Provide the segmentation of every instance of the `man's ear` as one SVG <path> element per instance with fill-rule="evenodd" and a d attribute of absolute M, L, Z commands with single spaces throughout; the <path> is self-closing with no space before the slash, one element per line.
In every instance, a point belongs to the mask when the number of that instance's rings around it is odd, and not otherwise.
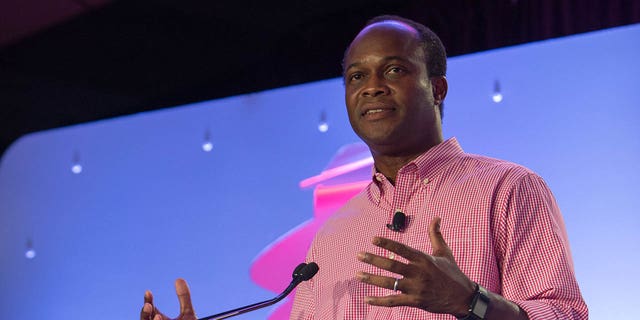
<path fill-rule="evenodd" d="M 447 80 L 445 76 L 437 76 L 435 77 L 431 77 L 430 80 L 431 81 L 435 105 L 440 105 L 444 100 L 447 94 L 448 90 L 448 84 Z"/>

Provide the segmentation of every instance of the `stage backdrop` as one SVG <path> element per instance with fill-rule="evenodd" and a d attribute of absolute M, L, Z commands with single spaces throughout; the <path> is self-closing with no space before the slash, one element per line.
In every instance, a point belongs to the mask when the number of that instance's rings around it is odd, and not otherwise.
<path fill-rule="evenodd" d="M 270 243 L 313 217 L 313 189 L 300 189 L 299 182 L 320 173 L 343 145 L 358 141 L 348 125 L 343 103 L 341 78 L 31 134 L 20 139 L 3 155 L 0 165 L 0 308 L 3 319 L 135 319 L 142 305 L 144 289 L 152 289 L 158 306 L 173 316 L 179 310 L 173 291 L 174 278 L 183 277 L 190 281 L 195 309 L 203 316 L 269 298 L 276 294 L 252 282 L 249 271 L 255 259 Z M 591 310 L 591 319 L 619 319 L 628 317 L 637 299 L 640 231 L 640 125 L 640 26 L 635 25 L 450 59 L 449 89 L 444 118 L 445 137 L 456 136 L 467 151 L 506 159 L 531 167 L 547 180 L 563 211 L 570 239 L 578 281 Z M 265 319 L 273 308 L 239 317 L 243 319 Z M 289 273 L 295 265 L 281 266 L 274 262 L 273 273 Z M 318 131 L 318 123 L 325 119 L 329 131 Z"/>

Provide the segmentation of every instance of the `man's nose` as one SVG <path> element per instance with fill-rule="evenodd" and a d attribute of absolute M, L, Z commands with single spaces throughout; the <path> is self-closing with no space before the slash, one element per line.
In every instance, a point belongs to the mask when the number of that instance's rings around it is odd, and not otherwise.
<path fill-rule="evenodd" d="M 373 76 L 368 79 L 365 89 L 363 91 L 363 96 L 370 97 L 374 97 L 382 95 L 388 95 L 390 92 L 390 90 L 386 83 L 385 79 L 381 78 L 377 76 Z"/>

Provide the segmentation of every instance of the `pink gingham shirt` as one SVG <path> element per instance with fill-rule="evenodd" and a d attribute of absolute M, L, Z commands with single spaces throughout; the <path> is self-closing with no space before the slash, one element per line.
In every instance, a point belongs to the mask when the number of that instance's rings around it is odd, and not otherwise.
<path fill-rule="evenodd" d="M 452 138 L 432 148 L 399 170 L 394 187 L 382 174 L 376 173 L 372 182 L 329 219 L 316 236 L 308 253 L 307 262 L 315 261 L 321 268 L 314 278 L 298 287 L 290 319 L 358 319 L 455 319 L 452 315 L 434 314 L 413 307 L 375 307 L 364 303 L 364 296 L 383 296 L 393 294 L 391 290 L 360 283 L 355 276 L 358 270 L 394 277 L 398 276 L 356 260 L 357 251 L 366 251 L 406 262 L 406 260 L 371 244 L 374 235 L 392 239 L 427 253 L 432 253 L 427 229 L 433 216 L 442 216 L 441 231 L 461 270 L 473 281 L 517 304 L 526 311 L 530 319 L 588 319 L 588 312 L 575 278 L 568 241 L 562 217 L 552 194 L 542 179 L 528 169 L 512 163 L 481 156 L 464 153 L 456 140 Z M 408 221 L 404 232 L 394 232 L 386 227 L 397 209 L 407 214 Z"/>

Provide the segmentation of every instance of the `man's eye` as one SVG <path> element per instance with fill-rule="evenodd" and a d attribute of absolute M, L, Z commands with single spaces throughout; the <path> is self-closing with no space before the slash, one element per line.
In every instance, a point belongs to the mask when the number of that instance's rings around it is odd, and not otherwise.
<path fill-rule="evenodd" d="M 399 67 L 393 67 L 388 70 L 388 73 L 400 73 L 404 72 L 404 69 L 403 69 Z"/>
<path fill-rule="evenodd" d="M 349 79 L 352 81 L 357 80 L 361 80 L 363 77 L 363 75 L 359 73 L 354 73 L 356 74 L 351 75 Z"/>

